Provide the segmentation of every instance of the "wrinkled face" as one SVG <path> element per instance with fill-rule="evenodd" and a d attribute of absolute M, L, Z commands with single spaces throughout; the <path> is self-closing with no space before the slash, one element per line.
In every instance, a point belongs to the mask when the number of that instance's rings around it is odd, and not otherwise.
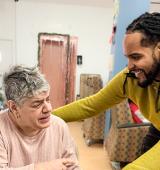
<path fill-rule="evenodd" d="M 143 47 L 140 43 L 142 38 L 142 34 L 137 32 L 134 33 L 126 34 L 124 40 L 124 45 L 123 43 L 124 50 L 124 54 L 128 59 L 128 69 L 133 73 L 134 73 L 138 80 L 138 84 L 142 87 L 146 87 L 153 82 L 154 79 L 160 80 L 159 74 L 160 70 L 160 49 L 158 46 L 154 47 L 153 46 Z"/>
<path fill-rule="evenodd" d="M 12 101 L 9 101 L 13 103 L 9 103 L 9 107 L 11 111 L 12 119 L 18 127 L 24 134 L 25 135 L 29 136 L 33 136 L 37 134 L 41 129 L 47 128 L 50 124 L 50 117 L 52 108 L 51 105 L 49 98 L 49 91 L 45 92 L 43 92 L 38 95 L 31 98 L 25 100 L 23 104 L 19 106 Z"/>

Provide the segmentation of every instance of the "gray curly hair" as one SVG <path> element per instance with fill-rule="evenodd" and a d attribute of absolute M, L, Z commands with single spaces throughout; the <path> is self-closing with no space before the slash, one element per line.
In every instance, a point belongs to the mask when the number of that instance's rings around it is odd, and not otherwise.
<path fill-rule="evenodd" d="M 25 99 L 32 97 L 44 91 L 48 91 L 50 88 L 50 87 L 47 81 L 44 77 L 44 75 L 40 73 L 39 69 L 36 67 L 31 67 L 31 68 L 20 65 L 15 65 L 17 66 L 13 66 L 9 71 L 10 72 L 6 72 L 3 77 L 3 86 L 5 94 L 6 100 L 12 100 L 18 104 L 22 104 L 23 103 Z"/>

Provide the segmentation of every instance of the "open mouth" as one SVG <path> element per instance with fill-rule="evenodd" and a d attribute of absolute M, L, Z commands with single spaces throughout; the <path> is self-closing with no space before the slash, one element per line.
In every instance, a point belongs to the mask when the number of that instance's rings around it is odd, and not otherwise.
<path fill-rule="evenodd" d="M 143 70 L 139 69 L 135 70 L 132 70 L 131 73 L 134 73 L 137 78 L 141 76 L 143 76 L 144 78 L 145 75 Z"/>
<path fill-rule="evenodd" d="M 135 76 L 138 77 L 140 77 L 138 76 L 145 73 L 141 70 L 137 70 L 135 71 L 134 72 Z"/>
<path fill-rule="evenodd" d="M 48 116 L 46 116 L 39 119 L 39 122 L 42 123 L 47 123 L 50 119 L 50 115 Z"/>

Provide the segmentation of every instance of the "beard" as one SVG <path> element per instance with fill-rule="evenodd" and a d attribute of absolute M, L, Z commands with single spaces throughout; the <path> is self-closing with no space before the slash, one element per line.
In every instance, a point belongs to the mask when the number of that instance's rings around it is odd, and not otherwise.
<path fill-rule="evenodd" d="M 154 61 L 154 62 L 149 72 L 147 74 L 142 68 L 141 70 L 144 74 L 146 78 L 145 80 L 141 82 L 139 81 L 138 80 L 138 85 L 143 88 L 147 87 L 148 86 L 153 83 L 153 82 L 156 78 L 156 77 L 160 72 L 160 62 L 158 61 L 154 58 L 153 57 Z"/>

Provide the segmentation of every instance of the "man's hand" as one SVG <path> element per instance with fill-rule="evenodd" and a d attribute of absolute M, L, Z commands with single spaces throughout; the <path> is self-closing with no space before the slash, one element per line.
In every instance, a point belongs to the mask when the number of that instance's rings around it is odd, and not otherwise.
<path fill-rule="evenodd" d="M 35 164 L 35 170 L 67 170 L 67 167 L 69 167 L 75 164 L 75 162 L 70 159 L 66 159 L 64 158 L 62 159 L 57 159 L 52 161 L 39 163 Z"/>

